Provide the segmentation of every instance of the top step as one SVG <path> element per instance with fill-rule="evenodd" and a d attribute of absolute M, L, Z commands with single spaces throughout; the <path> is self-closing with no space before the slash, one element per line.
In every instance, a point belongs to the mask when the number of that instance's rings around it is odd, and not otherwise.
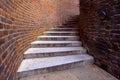
<path fill-rule="evenodd" d="M 45 31 L 47 32 L 42 32 L 46 34 L 47 33 L 64 33 L 62 34 L 67 33 L 72 33 L 70 34 L 74 33 L 78 33 L 79 32 L 71 31 Z"/>
<path fill-rule="evenodd" d="M 52 29 L 48 29 L 51 31 L 79 31 L 79 28 L 50 28 Z"/>
<path fill-rule="evenodd" d="M 66 25 L 58 26 L 58 28 L 72 28 L 76 25 L 73 24 L 71 25 Z"/>

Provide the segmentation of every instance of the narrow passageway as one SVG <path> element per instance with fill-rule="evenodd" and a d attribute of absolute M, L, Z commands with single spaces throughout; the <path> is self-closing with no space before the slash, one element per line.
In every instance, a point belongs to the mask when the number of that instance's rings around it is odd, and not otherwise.
<path fill-rule="evenodd" d="M 85 53 L 87 53 L 86 49 L 82 47 L 82 41 L 81 43 L 78 34 L 79 36 L 79 30 L 78 28 L 74 28 L 74 25 L 79 21 L 73 20 L 68 22 L 68 23 L 58 27 L 53 28 L 48 31 L 44 32 L 43 35 L 37 37 L 37 40 L 31 44 L 31 48 L 28 49 L 24 54 L 24 59 L 21 64 L 18 70 L 18 78 L 28 77 L 29 76 L 39 74 L 50 72 L 56 71 L 63 70 L 80 66 L 84 65 L 84 66 L 88 64 L 92 64 L 93 62 L 93 57 L 87 54 Z M 55 32 L 58 28 L 63 30 Z M 46 41 L 48 42 L 43 42 Z M 67 31 L 68 30 L 70 31 Z"/>
<path fill-rule="evenodd" d="M 119 37 L 120 31 L 120 1 L 118 0 L 78 0 L 0 0 L 0 80 L 120 80 L 120 41 Z"/>
<path fill-rule="evenodd" d="M 73 19 L 71 20 L 73 21 L 69 21 L 63 25 L 62 26 L 54 27 L 43 33 L 43 35 L 37 37 L 37 40 L 31 43 L 31 48 L 28 49 L 24 54 L 24 59 L 21 64 L 18 70 L 18 79 L 23 80 L 117 80 L 116 78 L 111 75 L 93 64 L 94 60 L 95 59 L 91 56 L 87 54 L 87 50 L 83 47 L 82 48 L 82 43 L 78 35 L 79 35 L 79 29 L 76 27 L 74 26 L 79 22 Z"/>

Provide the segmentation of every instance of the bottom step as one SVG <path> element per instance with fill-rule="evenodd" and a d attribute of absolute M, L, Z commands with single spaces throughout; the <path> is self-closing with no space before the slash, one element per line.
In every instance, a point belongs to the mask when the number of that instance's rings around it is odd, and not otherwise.
<path fill-rule="evenodd" d="M 93 65 L 86 65 L 86 66 L 75 68 L 70 69 L 61 71 L 58 71 L 50 73 L 43 74 L 31 76 L 26 78 L 22 78 L 19 80 L 119 80 L 107 72 L 98 67 L 99 66 Z"/>
<path fill-rule="evenodd" d="M 34 75 L 39 74 L 51 72 L 56 71 L 67 69 L 80 66 L 88 64 L 93 63 L 93 57 L 90 56 L 86 54 L 82 54 L 80 55 L 63 56 L 57 57 L 41 58 L 27 59 L 23 60 L 23 63 L 22 61 L 21 65 L 18 70 L 18 78 L 20 78 Z"/>

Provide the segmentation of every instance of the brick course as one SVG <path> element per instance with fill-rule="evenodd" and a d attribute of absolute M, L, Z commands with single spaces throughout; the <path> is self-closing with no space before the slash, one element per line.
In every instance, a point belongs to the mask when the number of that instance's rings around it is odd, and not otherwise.
<path fill-rule="evenodd" d="M 65 4 L 66 5 L 73 5 L 68 3 L 69 0 L 65 3 L 59 2 L 59 0 L 57 0 L 58 3 L 62 5 L 63 6 L 59 6 L 56 2 L 56 0 L 54 1 L 50 0 L 46 1 L 48 0 L 0 0 L 0 80 L 16 80 L 16 72 L 23 58 L 22 54 L 30 45 L 31 42 L 35 40 L 38 35 L 40 35 L 40 33 L 50 28 L 60 24 L 70 17 L 71 16 L 78 14 L 78 7 L 73 3 L 75 12 L 69 12 L 69 16 L 65 11 L 60 12 L 59 9 L 62 10 Z M 59 16 L 64 16 L 65 19 L 64 19 Z M 66 19 L 65 17 L 66 15 Z"/>
<path fill-rule="evenodd" d="M 89 54 L 93 55 L 95 59 L 95 64 L 96 64 L 107 71 L 115 76 L 120 79 L 120 1 L 118 0 L 81 0 L 80 7 L 81 12 L 79 25 L 80 31 L 81 32 L 80 35 L 85 47 L 88 49 Z M 104 11 L 105 11 L 107 15 L 106 18 L 100 13 Z"/>

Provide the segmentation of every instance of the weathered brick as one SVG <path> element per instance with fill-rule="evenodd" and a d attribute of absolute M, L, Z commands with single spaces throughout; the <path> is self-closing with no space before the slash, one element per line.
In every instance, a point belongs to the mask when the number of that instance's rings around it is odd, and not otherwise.
<path fill-rule="evenodd" d="M 4 24 L 0 23 L 0 29 L 3 29 L 3 25 Z"/>
<path fill-rule="evenodd" d="M 115 76 L 120 79 L 120 66 L 118 66 L 120 62 L 120 8 L 120 1 L 118 0 L 80 0 L 81 3 L 80 4 L 81 11 L 79 24 L 80 32 L 80 36 L 84 44 L 89 50 L 89 54 L 93 55 L 95 59 L 95 64 L 96 64 L 109 72 Z M 104 16 L 99 13 L 102 11 L 107 15 L 105 19 L 103 21 Z"/>
<path fill-rule="evenodd" d="M 0 80 L 17 80 L 15 79 L 16 75 L 16 72 L 19 65 L 22 60 L 23 52 L 27 49 L 29 48 L 31 42 L 35 40 L 37 36 L 41 34 L 41 32 L 45 31 L 49 28 L 62 24 L 64 22 L 72 16 L 80 14 L 79 13 L 78 0 L 38 0 L 32 0 L 28 1 L 22 0 L 0 0 L 0 58 L 2 58 L 2 61 L 4 68 L 2 72 L 0 68 L 0 71 L 5 74 L 2 74 L 5 76 L 1 76 L 0 74 Z M 27 4 L 29 5 L 26 5 Z"/>
<path fill-rule="evenodd" d="M 4 73 L 3 72 L 4 67 L 1 63 L 0 68 L 0 74 Z"/>

